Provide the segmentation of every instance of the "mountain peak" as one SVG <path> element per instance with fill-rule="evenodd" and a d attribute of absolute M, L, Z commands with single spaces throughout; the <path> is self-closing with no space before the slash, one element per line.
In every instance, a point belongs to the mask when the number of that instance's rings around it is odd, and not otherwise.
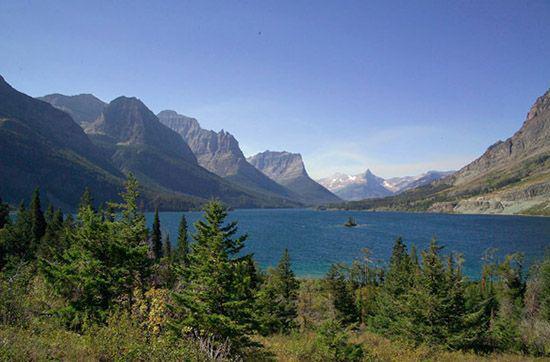
<path fill-rule="evenodd" d="M 95 121 L 101 114 L 106 105 L 107 104 L 92 94 L 88 93 L 84 93 L 76 95 L 69 96 L 57 93 L 56 93 L 37 98 L 67 113 L 79 124 L 83 127 Z"/>
<path fill-rule="evenodd" d="M 543 95 L 537 98 L 537 99 L 530 109 L 527 115 L 526 121 L 528 121 L 545 111 L 549 109 L 550 109 L 550 89 L 548 89 Z"/>
<path fill-rule="evenodd" d="M 327 189 L 310 178 L 305 168 L 301 154 L 284 151 L 272 151 L 268 150 L 247 158 L 249 162 L 271 179 L 295 192 L 307 203 L 317 204 L 322 203 L 338 202 L 338 197 L 333 194 Z"/>

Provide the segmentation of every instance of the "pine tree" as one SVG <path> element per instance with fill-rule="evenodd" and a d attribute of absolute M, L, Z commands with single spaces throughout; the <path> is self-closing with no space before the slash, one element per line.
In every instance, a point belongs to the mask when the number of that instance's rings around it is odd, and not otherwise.
<path fill-rule="evenodd" d="M 180 335 L 192 335 L 212 338 L 215 343 L 223 343 L 227 340 L 231 341 L 232 348 L 236 351 L 251 344 L 249 336 L 253 331 L 252 309 L 254 301 L 252 283 L 247 260 L 251 255 L 239 256 L 247 236 L 234 237 L 238 231 L 236 222 L 225 223 L 228 209 L 219 202 L 213 201 L 205 205 L 204 221 L 200 220 L 195 224 L 196 232 L 189 256 L 189 263 L 181 290 L 173 295 L 174 303 L 170 307 L 175 316 L 170 323 L 173 330 Z"/>
<path fill-rule="evenodd" d="M 406 314 L 406 295 L 413 287 L 415 279 L 415 273 L 413 273 L 413 263 L 400 236 L 395 241 L 390 259 L 389 267 L 385 276 L 382 287 L 376 298 L 376 312 L 372 319 L 372 325 L 380 332 L 386 335 L 394 336 L 403 334 L 402 327 L 405 323 L 404 319 L 408 317 Z"/>
<path fill-rule="evenodd" d="M 163 245 L 163 255 L 168 258 L 170 259 L 172 256 L 171 244 L 170 237 L 170 236 L 167 232 Z"/>
<path fill-rule="evenodd" d="M 261 332 L 265 335 L 278 332 L 287 333 L 294 327 L 294 322 L 297 316 L 297 293 L 299 285 L 291 268 L 290 257 L 286 248 L 276 268 L 269 269 L 264 282 L 257 295 L 257 317 L 260 327 Z"/>
<path fill-rule="evenodd" d="M 188 264 L 189 247 L 188 234 L 188 229 L 187 222 L 186 218 L 184 214 L 182 214 L 179 226 L 177 243 L 177 247 L 175 253 L 175 259 L 180 263 L 184 265 Z"/>
<path fill-rule="evenodd" d="M 0 199 L 0 229 L 4 228 L 4 226 L 10 222 L 9 214 L 10 210 L 9 205 L 5 203 L 3 203 L 1 196 Z"/>
<path fill-rule="evenodd" d="M 82 195 L 80 201 L 79 208 L 88 207 L 90 207 L 93 211 L 94 209 L 94 203 L 93 198 L 91 194 L 90 189 L 87 187 L 86 187 L 83 194 Z"/>
<path fill-rule="evenodd" d="M 148 247 L 146 243 L 147 230 L 144 215 L 137 211 L 138 184 L 134 177 L 129 176 L 125 191 L 122 195 L 124 202 L 116 206 L 122 210 L 123 217 L 114 221 L 106 220 L 101 213 L 95 211 L 90 204 L 85 204 L 80 207 L 77 217 L 77 222 L 65 228 L 70 228 L 68 247 L 53 261 L 40 258 L 40 269 L 53 290 L 67 301 L 67 305 L 57 311 L 73 329 L 79 330 L 85 321 L 104 321 L 110 308 L 114 306 L 121 307 L 129 307 L 133 290 L 142 286 L 149 270 Z M 125 305 L 120 302 L 127 301 Z"/>
<path fill-rule="evenodd" d="M 42 209 L 41 210 L 40 192 L 39 188 L 36 188 L 33 194 L 31 202 L 29 208 L 29 213 L 31 221 L 33 238 L 33 244 L 32 249 L 35 250 L 38 246 L 42 237 L 44 236 L 46 229 L 46 223 L 44 215 Z"/>
<path fill-rule="evenodd" d="M 156 208 L 155 211 L 153 224 L 152 228 L 151 243 L 151 248 L 153 255 L 156 260 L 159 260 L 163 255 L 162 239 L 162 235 L 160 227 L 160 221 L 158 212 L 158 208 Z"/>
<path fill-rule="evenodd" d="M 60 255 L 65 247 L 66 238 L 62 234 L 64 227 L 63 213 L 60 209 L 54 210 L 50 204 L 45 214 L 47 225 L 45 234 L 43 238 L 43 242 L 40 247 L 39 256 L 43 258 L 50 259 L 57 255 Z"/>
<path fill-rule="evenodd" d="M 345 266 L 340 264 L 333 264 L 329 270 L 325 278 L 325 283 L 330 294 L 336 314 L 338 320 L 345 324 L 353 323 L 358 321 L 358 312 L 355 303 L 354 295 L 351 284 L 347 280 L 346 275 Z"/>

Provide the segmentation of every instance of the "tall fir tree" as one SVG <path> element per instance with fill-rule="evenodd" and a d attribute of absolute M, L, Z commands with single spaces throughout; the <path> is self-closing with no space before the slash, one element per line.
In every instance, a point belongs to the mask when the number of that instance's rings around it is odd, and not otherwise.
<path fill-rule="evenodd" d="M 357 322 L 359 316 L 357 308 L 355 304 L 354 291 L 353 293 L 351 282 L 348 280 L 345 266 L 341 264 L 333 264 L 329 270 L 325 278 L 325 283 L 330 294 L 331 298 L 336 314 L 336 318 L 343 323 L 346 324 Z"/>
<path fill-rule="evenodd" d="M 406 318 L 405 305 L 406 301 L 405 294 L 409 292 L 413 286 L 415 275 L 412 271 L 412 264 L 411 259 L 407 252 L 406 247 L 401 237 L 396 239 L 393 247 L 388 269 L 384 277 L 384 281 L 376 300 L 376 312 L 371 321 L 373 326 L 381 333 L 392 336 L 403 334 L 402 327 Z"/>
<path fill-rule="evenodd" d="M 290 260 L 288 249 L 285 249 L 281 258 L 278 264 L 275 268 L 269 269 L 264 282 L 257 294 L 257 317 L 261 333 L 265 335 L 273 333 L 288 333 L 295 325 L 295 320 L 297 316 L 297 296 L 299 284 L 292 270 Z"/>
<path fill-rule="evenodd" d="M 174 302 L 170 307 L 175 316 L 170 323 L 173 330 L 180 335 L 192 335 L 212 338 L 215 344 L 229 340 L 234 352 L 252 344 L 249 336 L 254 332 L 252 315 L 254 296 L 248 262 L 250 255 L 239 255 L 247 236 L 234 237 L 238 231 L 236 222 L 225 223 L 227 208 L 218 201 L 211 201 L 205 207 L 204 220 L 200 220 L 195 224 L 196 232 L 189 256 L 189 262 L 182 288 L 173 295 Z"/>
<path fill-rule="evenodd" d="M 77 222 L 70 226 L 70 241 L 59 257 L 54 260 L 40 259 L 40 269 L 53 290 L 67 301 L 65 306 L 56 310 L 72 328 L 79 330 L 88 321 L 104 321 L 110 308 L 114 306 L 129 308 L 135 288 L 140 288 L 148 275 L 150 264 L 147 256 L 148 248 L 146 241 L 147 231 L 144 215 L 137 210 L 138 185 L 136 180 L 130 175 L 125 185 L 127 189 L 122 193 L 123 203 L 116 206 L 122 210 L 123 217 L 113 221 L 105 219 L 101 213 L 97 212 L 88 204 L 82 205 L 78 211 Z"/>
<path fill-rule="evenodd" d="M 2 198 L 0 196 L 0 229 L 4 228 L 4 226 L 10 222 L 9 215 L 10 211 L 9 204 L 3 202 Z"/>
<path fill-rule="evenodd" d="M 156 260 L 159 260 L 163 255 L 162 234 L 160 225 L 160 221 L 159 217 L 158 208 L 156 208 L 155 211 L 152 229 L 151 236 L 151 248 L 153 255 Z"/>
<path fill-rule="evenodd" d="M 33 239 L 34 246 L 33 244 L 32 249 L 37 250 L 39 244 L 41 239 L 44 235 L 46 231 L 46 221 L 41 206 L 40 191 L 38 187 L 34 191 L 29 208 L 29 215 L 31 220 Z"/>
<path fill-rule="evenodd" d="M 167 232 L 163 245 L 163 250 L 164 256 L 168 258 L 172 258 L 172 247 L 170 237 L 170 236 Z"/>
<path fill-rule="evenodd" d="M 174 254 L 175 260 L 184 265 L 188 264 L 189 247 L 188 232 L 188 227 L 187 220 L 184 214 L 182 214 L 179 225 L 178 231 L 177 246 Z"/>
<path fill-rule="evenodd" d="M 93 210 L 95 210 L 94 207 L 94 202 L 90 189 L 87 187 L 85 188 L 80 200 L 79 208 L 85 207 L 89 207 Z"/>

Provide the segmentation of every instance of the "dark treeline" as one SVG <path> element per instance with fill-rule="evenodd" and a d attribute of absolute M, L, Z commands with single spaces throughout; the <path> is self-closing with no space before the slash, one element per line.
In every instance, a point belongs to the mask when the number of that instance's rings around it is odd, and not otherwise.
<path fill-rule="evenodd" d="M 435 239 L 424 251 L 408 250 L 401 239 L 396 240 L 388 267 L 377 266 L 366 249 L 363 258 L 349 265 L 333 265 L 323 280 L 298 280 L 292 271 L 290 255 L 286 249 L 276 267 L 263 271 L 257 267 L 252 255 L 242 252 L 247 236 L 239 234 L 236 222 L 227 222 L 228 210 L 223 204 L 213 201 L 205 206 L 203 219 L 195 224 L 196 234 L 189 235 L 187 221 L 183 215 L 173 247 L 168 234 L 163 235 L 157 210 L 151 230 L 147 228 L 144 215 L 138 208 L 138 186 L 134 177 L 129 176 L 121 203 L 108 203 L 95 208 L 90 191 L 84 192 L 76 218 L 50 206 L 43 209 L 38 188 L 27 207 L 23 202 L 11 218 L 8 206 L 0 201 L 0 338 L 10 342 L 0 344 L 0 359 L 103 359 L 157 360 L 266 359 L 275 358 L 264 345 L 277 335 L 298 339 L 313 333 L 310 348 L 298 357 L 302 360 L 376 360 L 376 351 L 358 339 L 362 333 L 373 333 L 412 347 L 424 345 L 447 351 L 468 351 L 480 355 L 503 352 L 539 356 L 550 355 L 550 258 L 546 258 L 527 272 L 523 270 L 521 255 L 513 254 L 498 262 L 491 252 L 487 253 L 480 280 L 470 281 L 462 275 L 461 255 L 444 255 Z M 70 350 L 55 350 L 61 339 L 72 346 Z"/>

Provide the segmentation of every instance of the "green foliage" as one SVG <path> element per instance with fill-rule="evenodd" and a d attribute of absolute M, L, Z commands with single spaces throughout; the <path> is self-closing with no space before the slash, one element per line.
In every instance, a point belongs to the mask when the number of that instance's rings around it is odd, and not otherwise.
<path fill-rule="evenodd" d="M 5 203 L 3 203 L 1 196 L 0 199 L 0 229 L 4 228 L 4 226 L 10 222 L 9 213 L 10 211 L 9 204 Z"/>
<path fill-rule="evenodd" d="M 163 244 L 162 251 L 163 249 L 163 256 L 169 259 L 173 258 L 172 257 L 172 248 L 170 239 L 170 235 L 167 233 L 164 239 Z"/>
<path fill-rule="evenodd" d="M 318 330 L 315 341 L 317 359 L 325 361 L 361 361 L 364 353 L 362 347 L 358 344 L 350 343 L 348 334 L 339 321 L 333 320 L 329 320 L 321 325 Z"/>
<path fill-rule="evenodd" d="M 257 319 L 259 323 L 261 333 L 265 335 L 276 333 L 289 333 L 295 325 L 295 320 L 297 316 L 297 305 L 299 282 L 297 281 L 291 268 L 290 257 L 286 248 L 276 268 L 268 270 L 265 280 L 257 294 Z"/>
<path fill-rule="evenodd" d="M 160 221 L 158 212 L 158 208 L 156 208 L 155 211 L 150 244 L 151 242 L 151 248 L 154 258 L 158 261 L 163 255 L 162 235 L 160 227 Z"/>
<path fill-rule="evenodd" d="M 333 304 L 336 312 L 336 318 L 345 324 L 353 323 L 358 321 L 358 312 L 356 307 L 351 283 L 347 280 L 347 271 L 345 266 L 340 264 L 336 264 L 331 266 L 325 278 L 326 287 L 331 295 Z"/>
<path fill-rule="evenodd" d="M 47 280 L 58 295 L 67 300 L 67 305 L 54 311 L 61 316 L 70 326 L 79 329 L 89 322 L 105 320 L 108 310 L 115 305 L 123 305 L 129 301 L 133 289 L 142 285 L 149 272 L 146 239 L 147 232 L 143 215 L 137 211 L 137 183 L 130 177 L 126 185 L 127 189 L 122 195 L 125 203 L 118 206 L 124 211 L 121 220 L 105 219 L 101 213 L 94 211 L 89 204 L 80 208 L 76 223 L 69 236 L 69 246 L 59 255 L 52 260 L 41 259 L 40 266 Z"/>
<path fill-rule="evenodd" d="M 37 249 L 41 239 L 44 235 L 46 231 L 46 221 L 41 207 L 40 192 L 39 188 L 36 188 L 33 194 L 29 208 L 29 215 L 31 222 L 31 230 L 33 238 L 33 244 L 31 247 L 34 252 Z"/>
<path fill-rule="evenodd" d="M 205 206 L 204 220 L 199 220 L 195 225 L 197 232 L 194 236 L 195 241 L 192 245 L 189 257 L 189 264 L 182 276 L 183 287 L 173 295 L 174 303 L 171 308 L 176 317 L 172 320 L 171 328 L 180 335 L 194 335 L 202 338 L 209 337 L 219 344 L 230 341 L 233 349 L 237 351 L 252 344 L 249 335 L 253 333 L 252 311 L 254 303 L 253 277 L 250 272 L 249 261 L 250 255 L 239 255 L 247 236 L 234 237 L 238 231 L 236 222 L 225 223 L 227 208 L 219 202 L 213 201 Z"/>
<path fill-rule="evenodd" d="M 178 233 L 177 246 L 176 250 L 174 254 L 175 259 L 184 265 L 188 265 L 189 259 L 189 251 L 188 230 L 187 221 L 185 216 L 186 215 L 182 214 L 179 226 Z"/>

